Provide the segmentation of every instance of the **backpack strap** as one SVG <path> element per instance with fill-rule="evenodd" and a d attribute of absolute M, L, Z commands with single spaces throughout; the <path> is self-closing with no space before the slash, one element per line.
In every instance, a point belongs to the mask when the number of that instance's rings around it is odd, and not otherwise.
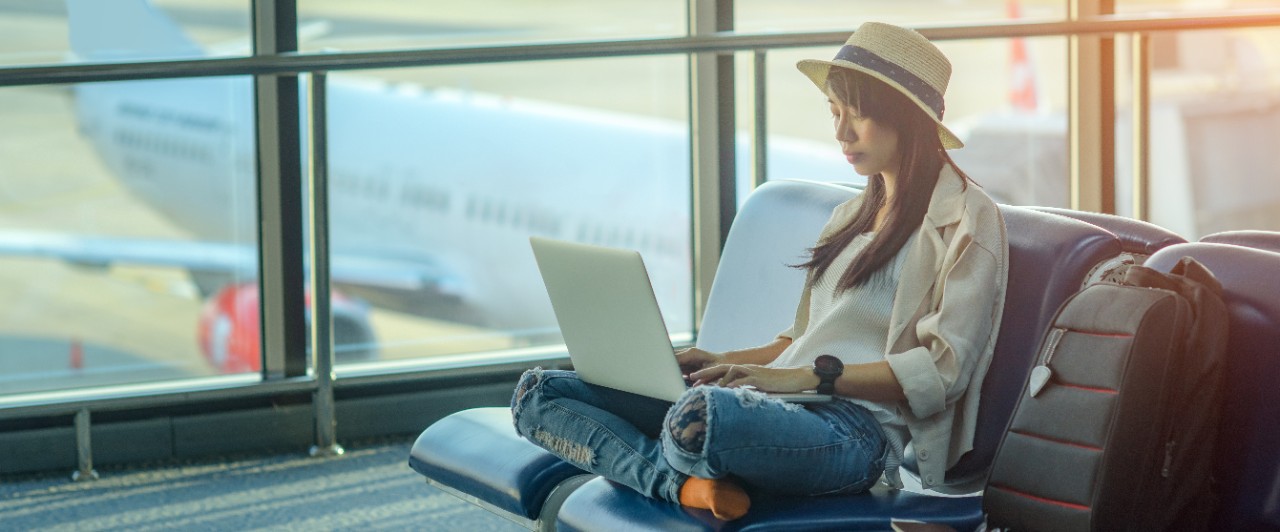
<path fill-rule="evenodd" d="M 1152 288 L 1156 288 L 1179 292 L 1179 288 L 1177 284 L 1169 275 L 1145 266 L 1133 265 L 1128 268 L 1124 273 L 1123 284 L 1133 286 Z"/>
<path fill-rule="evenodd" d="M 1123 272 L 1123 280 L 1121 284 L 1171 290 L 1180 293 L 1184 292 L 1185 281 L 1192 281 L 1191 285 L 1201 285 L 1215 295 L 1222 296 L 1222 285 L 1208 268 L 1194 258 L 1187 256 L 1179 260 L 1168 274 L 1163 273 L 1145 266 L 1133 265 L 1126 268 Z"/>
<path fill-rule="evenodd" d="M 1221 296 L 1223 289 L 1221 284 L 1207 267 L 1192 257 L 1184 256 L 1171 270 L 1171 275 L 1180 275 L 1190 280 L 1200 283 L 1217 295 Z"/>

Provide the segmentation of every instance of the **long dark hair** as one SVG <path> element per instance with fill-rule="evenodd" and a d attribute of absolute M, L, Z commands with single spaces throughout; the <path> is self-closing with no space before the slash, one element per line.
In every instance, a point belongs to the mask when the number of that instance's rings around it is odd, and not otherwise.
<path fill-rule="evenodd" d="M 895 188 L 897 192 L 891 201 L 884 225 L 862 252 L 857 255 L 837 283 L 837 291 L 842 292 L 866 282 L 892 259 L 922 223 L 943 165 L 951 165 L 966 184 L 969 179 L 954 164 L 942 146 L 936 123 L 929 115 L 898 90 L 867 74 L 843 68 L 832 68 L 828 76 L 827 85 L 840 104 L 851 105 L 863 116 L 897 132 L 899 150 L 902 155 Z M 883 175 L 876 174 L 869 177 L 861 205 L 849 223 L 821 241 L 809 250 L 810 260 L 795 267 L 809 269 L 811 284 L 820 279 L 839 254 L 859 235 L 873 229 L 877 213 L 887 200 Z"/>

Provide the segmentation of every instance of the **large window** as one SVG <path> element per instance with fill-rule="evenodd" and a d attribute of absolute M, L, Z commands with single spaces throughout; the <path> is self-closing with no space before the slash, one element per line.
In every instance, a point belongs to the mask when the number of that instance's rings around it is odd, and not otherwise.
<path fill-rule="evenodd" d="M 88 83 L 66 86 L 25 86 L 0 89 L 0 151 L 0 289 L 7 303 L 0 319 L 0 390 L 7 393 L 72 389 L 112 384 L 132 384 L 258 370 L 256 273 L 252 91 L 248 77 L 224 78 Z M 19 2 L 0 7 L 0 64 L 18 64 L 165 59 L 248 53 L 248 3 L 243 1 L 202 2 L 168 1 L 158 4 L 73 2 L 70 17 L 63 2 Z"/>
<path fill-rule="evenodd" d="M 0 373 L 5 393 L 151 381 L 257 370 L 256 300 L 243 302 L 255 273 L 252 132 L 249 83 L 245 78 L 94 83 L 65 87 L 17 87 L 0 90 L 0 105 L 7 110 L 0 132 L 4 152 L 0 186 L 0 288 L 7 303 L 0 322 Z"/>
<path fill-rule="evenodd" d="M 682 53 L 567 59 L 470 63 L 448 49 L 685 36 L 686 0 L 636 1 L 599 6 L 581 2 L 421 2 L 298 0 L 298 47 L 310 67 L 339 53 L 420 49 L 420 55 L 375 65 L 336 63 L 326 77 L 334 329 L 338 362 L 361 376 L 388 370 L 394 360 L 421 370 L 445 358 L 452 367 L 487 364 L 503 357 L 559 356 L 557 328 L 529 252 L 527 237 L 539 235 L 641 250 L 672 334 L 687 338 L 694 330 L 692 265 L 712 262 L 691 256 L 690 58 Z M 3 87 L 0 93 L 0 294 L 9 302 L 0 313 L 0 394 L 258 372 L 262 370 L 258 248 L 258 191 L 276 184 L 257 175 L 253 84 L 248 76 Z M 1280 229 L 1280 184 L 1274 139 L 1280 131 L 1280 38 L 1273 28 L 1155 33 L 1151 37 L 1150 219 L 1190 238 L 1228 229 Z M 999 201 L 1016 205 L 1068 205 L 1068 40 L 1067 36 L 938 41 L 954 65 L 944 120 L 968 145 L 951 153 L 959 165 Z M 12 2 L 0 7 L 0 67 L 248 56 L 252 3 L 247 0 Z M 859 182 L 834 144 L 823 96 L 793 66 L 801 58 L 829 58 L 836 46 L 792 48 L 790 43 L 771 49 L 736 51 L 739 194 L 748 192 L 755 79 L 764 79 L 768 178 Z M 732 7 L 736 32 L 848 31 L 869 19 L 918 26 L 1066 17 L 1067 2 L 1058 0 L 782 1 L 742 0 Z M 1117 37 L 1117 207 L 1130 215 L 1128 40 Z M 1142 15 L 1166 8 L 1205 9 L 1204 2 L 1117 1 L 1117 12 Z M 255 68 L 289 70 L 298 56 L 255 58 Z M 301 375 L 302 348 L 286 354 L 289 368 L 269 375 Z M 294 199 L 288 195 L 260 207 L 270 216 Z M 264 136 L 264 147 L 292 157 L 300 155 Z M 286 220 L 286 244 L 306 231 Z M 268 310 L 271 341 L 284 326 Z M 267 230 L 267 251 L 285 247 Z M 763 77 L 752 71 L 762 56 Z"/>
<path fill-rule="evenodd" d="M 527 236 L 540 235 L 642 250 L 672 334 L 687 338 L 692 334 L 687 58 L 674 55 L 493 65 L 334 72 L 327 77 L 335 352 L 338 364 L 449 358 L 450 365 L 482 364 L 505 351 L 558 344 L 558 331 L 528 249 Z M 262 371 L 253 91 L 250 77 L 110 82 L 0 89 L 3 106 L 0 219 L 0 290 L 12 303 L 0 324 L 0 394 L 47 391 Z M 493 6 L 426 10 L 406 19 L 403 9 L 351 11 L 339 3 L 304 2 L 299 39 L 326 49 L 425 46 L 422 36 L 453 46 L 483 42 L 682 34 L 684 4 L 637 3 L 625 25 L 562 19 L 553 10 L 489 18 Z M 66 10 L 17 6 L 15 13 L 75 36 L 74 42 L 12 42 L 0 51 L 13 62 L 126 61 L 248 53 L 248 5 L 158 1 L 94 14 L 97 23 L 85 26 L 84 3 L 73 3 L 69 27 Z M 436 34 L 437 28 L 486 25 L 485 31 Z M 384 39 L 389 28 L 406 30 L 403 42 Z"/>
<path fill-rule="evenodd" d="M 946 97 L 945 121 L 967 145 L 950 153 L 956 163 L 1000 203 L 1067 207 L 1066 41 L 1061 37 L 968 41 L 946 41 L 937 43 L 954 65 Z M 801 179 L 863 183 L 865 178 L 854 174 L 841 155 L 833 137 L 825 96 L 794 67 L 798 60 L 811 58 L 828 59 L 834 48 L 772 50 L 767 57 L 767 122 L 770 135 L 767 173 L 768 179 Z M 740 120 L 749 119 L 750 99 L 738 107 Z M 751 83 L 749 74 L 740 74 L 739 83 Z M 751 168 L 740 164 L 739 174 L 745 176 Z"/>
<path fill-rule="evenodd" d="M 393 72 L 400 82 L 382 82 L 373 71 L 333 74 L 328 85 L 333 265 L 338 304 L 353 296 L 369 303 L 370 345 L 363 358 L 384 360 L 524 347 L 559 342 L 558 329 L 529 248 L 528 237 L 534 235 L 641 250 L 672 333 L 683 334 L 692 331 L 689 226 L 689 144 L 685 93 L 687 60 L 680 56 L 567 61 Z M 351 350 L 342 336 L 344 318 L 335 315 L 339 361 L 361 359 L 341 354 Z M 365 265 L 363 279 L 343 279 L 347 264 Z M 412 272 L 413 286 L 395 285 L 404 270 Z M 389 273 L 380 287 L 378 271 Z"/>
<path fill-rule="evenodd" d="M 1280 231 L 1280 152 L 1275 148 L 1280 129 L 1280 31 L 1268 28 L 1154 33 L 1150 39 L 1150 160 L 1148 197 L 1150 220 L 1192 239 L 1220 231 L 1247 229 Z M 1116 50 L 1121 83 L 1117 99 L 1118 142 L 1129 142 L 1132 103 L 1129 72 L 1131 39 L 1120 39 Z M 1122 214 L 1132 213 L 1131 149 L 1123 145 L 1117 147 L 1117 206 Z"/>

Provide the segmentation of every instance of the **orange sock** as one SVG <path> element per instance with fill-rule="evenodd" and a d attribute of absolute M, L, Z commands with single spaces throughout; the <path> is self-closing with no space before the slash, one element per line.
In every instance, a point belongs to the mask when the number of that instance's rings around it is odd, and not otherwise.
<path fill-rule="evenodd" d="M 750 506 L 750 498 L 741 487 L 731 481 L 720 479 L 706 479 L 694 477 L 689 477 L 681 487 L 679 495 L 680 504 L 691 507 L 711 510 L 716 518 L 727 521 L 739 518 L 746 514 Z"/>

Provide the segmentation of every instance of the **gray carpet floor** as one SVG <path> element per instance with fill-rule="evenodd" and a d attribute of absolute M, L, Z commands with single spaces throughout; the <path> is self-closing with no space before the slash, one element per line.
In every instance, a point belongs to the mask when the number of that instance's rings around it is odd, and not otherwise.
<path fill-rule="evenodd" d="M 311 458 L 302 453 L 290 455 L 246 456 L 125 468 L 99 468 L 100 479 L 89 482 L 72 482 L 68 473 L 0 478 L 0 531 L 57 530 L 80 531 L 119 530 L 362 530 L 518 531 L 524 528 L 432 488 L 406 464 L 412 440 L 387 440 L 350 445 L 343 456 L 332 458 Z"/>

